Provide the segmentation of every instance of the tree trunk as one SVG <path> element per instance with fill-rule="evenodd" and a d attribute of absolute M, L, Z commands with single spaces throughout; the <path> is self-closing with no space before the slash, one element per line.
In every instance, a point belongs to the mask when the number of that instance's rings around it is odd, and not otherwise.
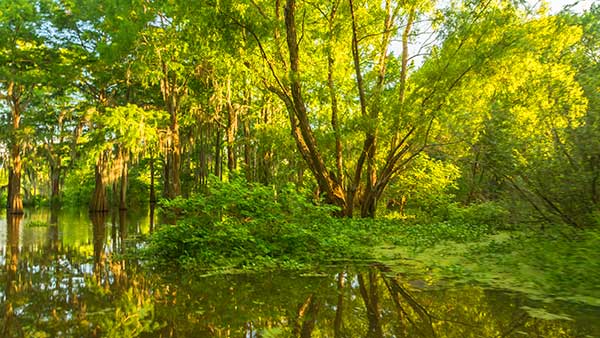
<path fill-rule="evenodd" d="M 271 183 L 272 177 L 272 155 L 273 157 L 272 151 L 270 147 L 261 152 L 259 161 L 258 180 L 261 184 L 267 185 Z"/>
<path fill-rule="evenodd" d="M 180 171 L 181 165 L 181 158 L 182 150 L 180 140 L 178 118 L 180 93 L 180 89 L 177 82 L 177 77 L 171 77 L 169 67 L 159 54 L 163 78 L 161 81 L 161 91 L 165 105 L 170 117 L 169 131 L 170 133 L 170 143 L 167 149 L 167 165 L 165 169 L 169 180 L 165 180 L 165 196 L 168 198 L 174 198 L 181 195 Z"/>
<path fill-rule="evenodd" d="M 171 181 L 171 185 L 170 194 L 169 198 L 174 198 L 181 195 L 180 171 L 181 165 L 181 155 L 182 151 L 180 142 L 179 137 L 179 133 L 177 125 L 174 129 L 177 131 L 173 131 L 173 139 L 171 159 L 170 173 Z"/>
<path fill-rule="evenodd" d="M 155 177 L 154 162 L 155 160 L 153 154 L 150 159 L 150 191 L 149 202 L 151 206 L 155 204 L 157 200 L 156 201 L 155 184 Z"/>
<path fill-rule="evenodd" d="M 9 169 L 8 197 L 8 203 L 7 207 L 10 214 L 23 214 L 23 204 L 21 192 L 21 165 L 20 156 L 13 157 L 12 161 L 13 167 Z"/>
<path fill-rule="evenodd" d="M 221 131 L 219 127 L 217 127 L 216 130 L 215 149 L 214 170 L 214 175 L 218 177 L 220 179 L 222 179 L 222 162 L 221 141 Z"/>
<path fill-rule="evenodd" d="M 172 113 L 172 118 L 173 122 L 171 127 L 173 135 L 173 148 L 171 168 L 172 188 L 172 195 L 169 197 L 173 198 L 181 195 L 181 188 L 180 175 L 181 161 L 182 147 L 180 141 L 179 128 L 177 118 L 177 113 L 176 111 Z"/>
<path fill-rule="evenodd" d="M 127 201 L 126 199 L 128 183 L 128 163 L 127 159 L 125 159 L 122 164 L 120 181 L 119 202 L 119 209 L 122 210 L 126 210 L 127 208 Z"/>
<path fill-rule="evenodd" d="M 377 204 L 379 197 L 377 193 L 378 192 L 371 191 L 370 193 L 366 194 L 363 198 L 361 205 L 361 217 L 364 218 L 374 218 L 376 215 Z"/>
<path fill-rule="evenodd" d="M 266 185 L 270 184 L 272 177 L 272 160 L 273 154 L 272 147 L 269 143 L 265 145 L 259 145 L 258 164 L 257 177 L 258 175 L 258 181 L 263 184 Z M 261 117 L 264 124 L 266 125 L 270 124 L 271 117 L 271 113 L 269 109 L 269 105 L 265 105 L 261 110 Z"/>
<path fill-rule="evenodd" d="M 388 49 L 395 31 L 398 16 L 406 6 L 390 0 L 386 0 L 381 4 L 385 11 L 385 19 L 381 28 L 381 39 L 374 53 L 375 59 L 369 63 L 367 78 L 363 76 L 365 62 L 358 46 L 364 37 L 358 35 L 360 28 L 356 19 L 353 0 L 349 0 L 352 35 L 352 56 L 361 114 L 365 124 L 364 136 L 361 153 L 354 163 L 354 171 L 346 175 L 344 165 L 342 140 L 338 132 L 342 129 L 340 125 L 335 83 L 335 59 L 332 50 L 335 40 L 333 35 L 334 21 L 338 4 L 333 2 L 328 18 L 330 35 L 329 43 L 327 84 L 331 101 L 331 125 L 335 139 L 335 148 L 329 151 L 335 155 L 335 165 L 330 168 L 324 159 L 323 152 L 317 143 L 302 92 L 302 74 L 300 70 L 300 57 L 299 44 L 302 39 L 302 32 L 298 35 L 296 21 L 296 0 L 286 0 L 284 15 L 287 51 L 289 59 L 285 60 L 282 53 L 277 54 L 286 71 L 287 81 L 282 81 L 267 54 L 261 47 L 261 54 L 268 64 L 277 84 L 267 88 L 282 100 L 287 108 L 292 134 L 298 150 L 314 177 L 327 202 L 340 208 L 339 216 L 352 217 L 355 206 L 360 208 L 361 217 L 374 217 L 378 199 L 392 178 L 411 160 L 426 147 L 432 120 L 427 128 L 422 146 L 415 150 L 409 139 L 417 127 L 410 127 L 403 138 L 395 137 L 385 158 L 379 158 L 378 142 L 379 126 L 381 122 L 382 96 L 385 89 L 386 69 L 389 58 Z M 408 42 L 416 15 L 415 8 L 410 8 L 402 38 L 403 46 L 400 103 L 404 101 L 406 80 L 408 72 Z M 279 39 L 278 29 L 275 29 L 275 39 Z M 395 117 L 394 124 L 402 119 Z"/>
<path fill-rule="evenodd" d="M 247 118 L 243 122 L 243 127 L 244 147 L 243 152 L 244 150 L 244 168 L 245 172 L 246 180 L 250 182 L 254 180 L 253 170 L 252 166 L 251 157 L 251 153 L 250 130 L 250 124 Z"/>
<path fill-rule="evenodd" d="M 336 309 L 334 324 L 334 338 L 338 338 L 342 337 L 343 312 L 344 306 L 344 287 L 345 273 L 341 272 L 338 275 L 337 288 L 338 286 L 338 298 L 337 302 Z"/>
<path fill-rule="evenodd" d="M 192 169 L 192 158 L 195 154 L 194 155 L 195 148 L 191 144 L 189 140 L 183 143 L 190 144 L 190 146 L 182 147 L 182 153 L 183 157 L 180 171 L 184 178 L 187 178 L 187 184 L 181 185 L 181 196 L 188 199 L 193 190 L 197 186 L 193 179 L 194 175 Z"/>
<path fill-rule="evenodd" d="M 339 182 L 344 182 L 342 143 L 338 119 L 338 107 L 336 89 L 334 79 L 334 67 L 335 63 L 334 52 L 334 43 L 333 36 L 335 28 L 334 27 L 334 21 L 338 4 L 334 4 L 334 6 L 331 10 L 329 18 L 329 32 L 330 36 L 329 45 L 327 49 L 328 67 L 328 85 L 331 102 L 331 125 L 334 133 L 336 148 L 335 146 L 336 168 L 336 172 Z"/>
<path fill-rule="evenodd" d="M 60 205 L 60 188 L 61 172 L 61 168 L 60 157 L 58 157 L 56 163 L 52 163 L 50 167 L 51 192 L 50 202 L 51 206 L 56 206 Z"/>
<path fill-rule="evenodd" d="M 22 172 L 21 149 L 19 142 L 13 134 L 11 150 L 11 166 L 9 170 L 8 197 L 8 213 L 13 214 L 23 214 L 23 204 L 21 192 L 21 178 Z M 12 118 L 13 126 L 13 132 L 15 132 L 19 129 L 20 119 L 19 103 L 14 101 L 13 106 Z"/>
<path fill-rule="evenodd" d="M 295 17 L 296 11 L 296 4 L 295 0 L 287 0 L 286 6 L 284 12 L 286 31 L 286 40 L 289 54 L 290 68 L 289 76 L 291 97 L 286 93 L 276 92 L 279 96 L 286 104 L 288 111 L 293 135 L 299 150 L 317 181 L 321 191 L 325 192 L 327 203 L 339 206 L 342 210 L 346 210 L 346 195 L 339 179 L 327 169 L 322 155 L 317 145 L 316 141 L 308 116 L 307 110 L 302 93 L 302 87 L 300 82 L 299 51 Z"/>
<path fill-rule="evenodd" d="M 226 132 L 227 150 L 227 160 L 228 170 L 231 174 L 236 168 L 235 143 L 235 137 L 237 132 L 238 126 L 238 110 L 233 104 L 231 98 L 231 80 L 229 77 L 227 80 L 227 92 L 226 96 L 227 102 L 227 128 Z"/>
<path fill-rule="evenodd" d="M 172 191 L 171 176 L 171 157 L 172 157 L 170 153 L 167 153 L 164 160 L 163 169 L 163 197 L 168 198 L 172 195 Z"/>
<path fill-rule="evenodd" d="M 91 200 L 90 205 L 89 211 L 93 213 L 102 212 L 107 212 L 109 209 L 108 205 L 108 201 L 106 193 L 106 184 L 104 180 L 105 163 L 105 154 L 101 154 L 95 166 L 95 189 Z"/>
<path fill-rule="evenodd" d="M 207 146 L 208 140 L 206 135 L 208 135 L 208 130 L 205 131 L 205 126 L 201 125 L 200 129 L 200 133 L 199 140 L 200 138 L 199 152 L 198 157 L 199 155 L 199 164 L 197 169 L 198 171 L 198 181 L 201 186 L 205 186 L 209 170 L 208 171 Z"/>
<path fill-rule="evenodd" d="M 35 208 L 37 192 L 37 176 L 35 170 L 25 170 L 25 172 L 28 182 L 22 185 L 23 197 L 24 195 L 23 202 L 24 204 L 27 203 Z"/>

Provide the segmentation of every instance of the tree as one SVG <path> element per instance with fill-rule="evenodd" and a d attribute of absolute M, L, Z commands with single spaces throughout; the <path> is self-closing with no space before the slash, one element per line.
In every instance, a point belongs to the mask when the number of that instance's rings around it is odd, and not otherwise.
<path fill-rule="evenodd" d="M 410 163 L 424 151 L 429 150 L 443 139 L 441 120 L 456 118 L 454 103 L 467 84 L 471 84 L 487 72 L 493 63 L 525 43 L 526 36 L 510 33 L 528 20 L 525 15 L 509 3 L 477 2 L 447 8 L 443 23 L 438 12 L 430 2 L 395 2 L 373 3 L 366 1 L 331 1 L 319 4 L 291 0 L 273 5 L 261 2 L 252 2 L 246 6 L 231 5 L 222 10 L 222 15 L 253 38 L 257 52 L 263 57 L 263 63 L 258 65 L 256 73 L 262 74 L 262 86 L 276 94 L 287 109 L 292 135 L 298 150 L 314 177 L 327 202 L 339 206 L 341 215 L 352 216 L 356 206 L 363 218 L 375 216 L 379 199 L 394 178 L 406 171 Z M 433 36 L 437 38 L 437 45 L 424 46 L 421 51 L 411 52 L 410 42 L 424 32 L 415 22 L 432 21 Z M 417 69 L 411 59 L 422 53 L 426 54 L 424 64 Z M 396 38 L 402 43 L 399 55 L 390 47 Z"/>
<path fill-rule="evenodd" d="M 18 214 L 23 212 L 23 206 L 21 190 L 23 140 L 21 121 L 35 95 L 35 90 L 37 86 L 51 79 L 50 74 L 46 73 L 50 64 L 57 59 L 56 53 L 50 49 L 44 41 L 45 37 L 40 33 L 42 25 L 47 22 L 43 4 L 38 1 L 0 1 L 0 97 L 3 101 L 2 110 L 7 112 L 6 124 L 8 132 L 6 144 L 10 152 L 9 175 L 7 209 L 12 213 Z"/>
<path fill-rule="evenodd" d="M 165 184 L 164 193 L 166 197 L 171 198 L 181 195 L 181 181 L 180 177 L 183 145 L 181 141 L 180 132 L 181 106 L 188 94 L 188 86 L 189 82 L 199 67 L 198 59 L 187 38 L 191 32 L 180 7 L 172 4 L 155 4 L 153 8 L 148 8 L 155 16 L 155 22 L 146 26 L 140 37 L 138 53 L 139 60 L 138 67 L 142 82 L 146 87 L 158 84 L 162 101 L 162 108 L 169 114 L 170 120 L 165 147 L 165 162 L 163 179 Z"/>
<path fill-rule="evenodd" d="M 489 75 L 491 89 L 482 91 L 481 98 L 487 94 L 484 105 L 489 107 L 489 114 L 482 115 L 480 132 L 472 145 L 472 153 L 468 173 L 467 202 L 509 198 L 513 209 L 516 195 L 532 208 L 520 208 L 521 212 L 535 215 L 545 223 L 563 223 L 578 227 L 589 224 L 592 204 L 593 177 L 584 158 L 592 158 L 581 146 L 589 143 L 575 137 L 588 129 L 589 112 L 587 96 L 581 85 L 581 74 L 573 62 L 572 51 L 579 48 L 582 35 L 581 29 L 555 17 L 540 17 L 529 22 L 521 33 L 528 35 L 526 48 L 521 48 L 513 55 L 509 55 L 503 67 L 508 67 L 512 72 L 501 70 Z M 499 88 L 495 83 L 510 84 Z"/>
<path fill-rule="evenodd" d="M 111 174 L 107 175 L 109 181 L 118 182 L 118 199 L 119 209 L 123 210 L 127 209 L 127 203 L 128 167 L 130 162 L 136 162 L 148 152 L 152 152 L 157 148 L 160 141 L 160 126 L 164 124 L 166 119 L 162 111 L 145 110 L 137 106 L 131 104 L 126 106 L 121 106 L 107 109 L 105 114 L 96 117 L 102 120 L 98 124 L 103 126 L 101 130 L 103 141 L 96 143 L 103 147 L 109 146 L 111 148 L 102 150 L 111 153 L 112 163 Z"/>
<path fill-rule="evenodd" d="M 139 33 L 153 17 L 146 11 L 145 3 L 134 1 L 126 5 L 117 1 L 105 1 L 101 2 L 81 0 L 76 6 L 66 3 L 59 11 L 63 14 L 57 19 L 61 34 L 58 35 L 64 45 L 73 55 L 73 66 L 77 72 L 70 80 L 79 88 L 79 94 L 87 99 L 87 104 L 76 107 L 82 113 L 81 125 L 91 130 L 101 131 L 105 126 L 101 124 L 105 120 L 97 117 L 106 114 L 107 110 L 122 105 L 124 106 L 135 100 L 135 93 L 133 82 L 132 67 L 135 44 Z M 109 144 L 90 144 L 92 148 L 101 151 L 91 151 L 97 156 L 94 160 L 95 188 L 90 206 L 90 211 L 108 211 L 107 191 L 106 193 L 112 150 Z M 125 169 L 122 177 L 126 177 L 126 159 L 129 153 L 121 151 L 120 162 Z M 93 135 L 97 142 L 107 142 L 111 138 L 100 137 L 101 132 Z"/>

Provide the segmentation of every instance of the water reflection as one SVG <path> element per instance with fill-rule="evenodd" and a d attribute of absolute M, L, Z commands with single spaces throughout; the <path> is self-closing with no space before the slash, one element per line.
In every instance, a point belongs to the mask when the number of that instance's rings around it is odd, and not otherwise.
<path fill-rule="evenodd" d="M 274 336 L 297 337 L 519 337 L 523 336 L 546 337 L 579 337 L 587 335 L 595 336 L 599 333 L 591 315 L 586 319 L 584 315 L 573 322 L 565 321 L 547 321 L 531 318 L 520 307 L 528 302 L 519 296 L 473 288 L 415 290 L 401 276 L 389 276 L 384 269 L 376 266 L 362 269 L 350 268 L 338 273 L 328 273 L 323 276 L 303 277 L 292 274 L 242 275 L 216 276 L 208 278 L 192 278 L 178 283 L 176 287 L 155 296 L 159 298 L 157 313 L 163 313 L 161 318 L 166 321 L 161 333 L 166 337 L 171 331 L 187 337 L 270 337 Z"/>
<path fill-rule="evenodd" d="M 278 272 L 259 274 L 241 274 L 206 276 L 160 273 L 143 270 L 137 261 L 127 261 L 122 254 L 131 246 L 131 238 L 150 231 L 150 221 L 146 215 L 97 213 L 90 216 L 86 213 L 46 210 L 0 220 L 0 233 L 7 234 L 0 242 L 2 251 L 0 279 L 0 337 L 106 336 L 189 337 L 437 337 L 600 337 L 599 325 L 595 322 L 599 310 L 564 304 L 544 305 L 551 313 L 571 313 L 573 320 L 550 321 L 532 318 L 523 310 L 523 306 L 541 306 L 519 295 L 467 286 L 448 288 L 393 274 L 383 266 L 355 267 L 335 267 L 312 275 Z"/>
<path fill-rule="evenodd" d="M 54 207 L 50 209 L 50 216 L 48 224 L 48 247 L 47 251 L 50 253 L 55 253 L 58 249 L 61 244 L 59 237 L 58 218 L 58 214 L 59 212 L 58 208 Z"/>

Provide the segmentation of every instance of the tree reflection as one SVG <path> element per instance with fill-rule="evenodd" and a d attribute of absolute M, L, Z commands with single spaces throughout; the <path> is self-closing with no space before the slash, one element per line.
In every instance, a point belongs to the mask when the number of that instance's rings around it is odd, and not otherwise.
<path fill-rule="evenodd" d="M 126 241 L 128 236 L 127 217 L 127 211 L 125 210 L 119 210 L 119 226 L 120 244 L 120 248 L 119 252 L 121 253 L 125 253 L 126 249 Z"/>
<path fill-rule="evenodd" d="M 90 213 L 90 219 L 92 223 L 93 227 L 93 249 L 94 275 L 98 281 L 105 279 L 104 277 L 106 258 L 105 249 L 106 223 L 105 225 L 107 213 L 103 212 L 96 212 L 94 213 Z"/>
<path fill-rule="evenodd" d="M 149 218 L 149 231 L 152 232 L 154 231 L 155 213 L 155 203 L 150 203 Z"/>
<path fill-rule="evenodd" d="M 4 304 L 4 312 L 2 330 L 2 336 L 6 337 L 10 336 L 11 332 L 22 332 L 22 330 L 15 313 L 14 306 L 15 297 L 20 288 L 17 282 L 17 272 L 19 261 L 19 241 L 20 225 L 23 215 L 21 214 L 7 214 L 7 236 L 6 240 L 7 246 L 5 261 L 6 277 L 6 281 L 3 300 Z"/>
<path fill-rule="evenodd" d="M 182 282 L 177 289 L 157 296 L 157 314 L 168 312 L 165 332 L 176 332 L 183 336 L 199 336 L 232 337 L 240 336 L 347 337 L 509 337 L 518 332 L 536 332 L 536 336 L 551 337 L 571 337 L 580 329 L 568 322 L 549 322 L 531 318 L 518 306 L 512 306 L 517 300 L 503 293 L 501 299 L 489 298 L 493 293 L 477 288 L 469 288 L 467 293 L 457 290 L 412 290 L 410 284 L 399 276 L 393 276 L 379 266 L 352 272 L 332 274 L 325 277 L 311 277 L 299 278 L 293 275 L 278 274 L 268 275 L 215 276 Z M 187 322 L 195 323 L 192 327 Z"/>
<path fill-rule="evenodd" d="M 398 316 L 398 324 L 395 329 L 397 334 L 401 336 L 406 334 L 405 328 L 407 323 L 414 327 L 418 335 L 424 337 L 435 337 L 436 335 L 434 328 L 433 329 L 432 317 L 426 309 L 414 299 L 407 289 L 401 286 L 397 279 L 388 277 L 382 274 L 382 278 L 393 302 Z"/>
<path fill-rule="evenodd" d="M 334 327 L 334 337 L 338 338 L 342 337 L 342 323 L 344 311 L 344 296 L 345 276 L 346 276 L 345 272 L 340 272 L 337 276 L 337 301 L 335 314 Z"/>
<path fill-rule="evenodd" d="M 48 252 L 55 253 L 60 245 L 59 235 L 59 231 L 58 216 L 59 211 L 57 207 L 52 207 L 50 210 L 50 215 L 49 219 L 47 235 L 48 243 Z"/>
<path fill-rule="evenodd" d="M 294 327 L 293 330 L 293 335 L 298 336 L 304 338 L 311 337 L 316 323 L 319 311 L 320 306 L 320 302 L 318 298 L 312 292 L 298 309 Z"/>
<path fill-rule="evenodd" d="M 107 214 L 93 213 L 85 226 L 93 235 L 92 239 L 78 242 L 71 239 L 68 246 L 63 243 L 65 217 L 50 213 L 50 221 L 42 245 L 34 244 L 23 245 L 19 234 L 32 229 L 23 228 L 20 214 L 7 219 L 6 243 L 1 274 L 5 282 L 0 285 L 1 302 L 0 337 L 47 336 L 106 336 L 219 337 L 373 337 L 511 337 L 526 334 L 541 337 L 562 337 L 599 336 L 598 328 L 592 319 L 575 321 L 546 321 L 529 317 L 521 307 L 529 304 L 521 297 L 474 287 L 437 289 L 422 281 L 416 282 L 391 272 L 384 266 L 334 268 L 321 274 L 300 276 L 298 272 L 281 271 L 268 273 L 224 274 L 203 277 L 150 271 L 134 261 L 128 261 L 124 255 L 128 236 L 127 219 L 135 216 L 115 212 L 113 225 L 107 233 Z"/>
<path fill-rule="evenodd" d="M 368 286 L 365 280 L 363 273 L 358 273 L 357 277 L 359 285 L 360 294 L 364 302 L 366 309 L 366 314 L 368 321 L 368 328 L 367 337 L 379 338 L 383 338 L 383 330 L 381 324 L 378 289 L 378 280 L 376 272 L 373 268 L 368 271 Z"/>

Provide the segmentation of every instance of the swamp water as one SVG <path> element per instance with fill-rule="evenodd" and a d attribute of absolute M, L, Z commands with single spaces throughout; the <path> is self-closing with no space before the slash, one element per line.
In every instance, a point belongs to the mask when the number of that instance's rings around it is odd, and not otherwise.
<path fill-rule="evenodd" d="M 427 276 L 394 275 L 382 266 L 340 266 L 324 268 L 317 272 L 278 272 L 238 274 L 188 275 L 162 271 L 150 271 L 138 262 L 116 254 L 138 245 L 131 238 L 151 231 L 148 214 L 120 213 L 91 217 L 84 211 L 51 212 L 42 208 L 18 217 L 0 216 L 0 337 L 298 337 L 600 337 L 600 309 L 568 303 L 545 304 L 530 300 L 523 295 L 474 286 L 428 281 Z"/>

